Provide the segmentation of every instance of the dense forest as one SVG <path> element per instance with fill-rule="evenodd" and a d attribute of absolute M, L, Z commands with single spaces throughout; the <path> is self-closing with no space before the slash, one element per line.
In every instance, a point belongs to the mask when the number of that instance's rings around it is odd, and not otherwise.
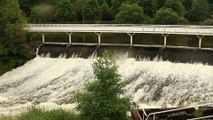
<path fill-rule="evenodd" d="M 30 59 L 31 59 L 32 56 L 28 50 L 29 45 L 27 45 L 27 42 L 25 38 L 26 34 L 24 30 L 23 29 L 23 25 L 27 23 L 27 19 L 24 16 L 22 10 L 21 10 L 19 5 L 18 0 L 0 0 L 0 75 L 7 71 L 19 66 L 23 64 Z"/>
<path fill-rule="evenodd" d="M 19 0 L 20 7 L 25 13 L 27 17 L 29 22 L 34 23 L 108 23 L 131 24 L 213 24 L 213 20 L 211 15 L 213 14 L 213 0 Z"/>

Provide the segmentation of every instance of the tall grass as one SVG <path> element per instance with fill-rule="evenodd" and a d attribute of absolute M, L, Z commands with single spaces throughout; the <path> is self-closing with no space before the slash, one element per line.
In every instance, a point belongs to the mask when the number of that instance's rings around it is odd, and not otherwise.
<path fill-rule="evenodd" d="M 76 115 L 76 114 L 72 112 L 68 112 L 61 109 L 50 110 L 48 111 L 36 108 L 30 108 L 27 112 L 22 114 L 19 116 L 14 117 L 8 116 L 9 117 L 5 116 L 0 117 L 0 120 L 78 120 L 78 115 Z"/>
<path fill-rule="evenodd" d="M 0 120 L 16 120 L 14 117 L 8 116 L 0 116 Z"/>

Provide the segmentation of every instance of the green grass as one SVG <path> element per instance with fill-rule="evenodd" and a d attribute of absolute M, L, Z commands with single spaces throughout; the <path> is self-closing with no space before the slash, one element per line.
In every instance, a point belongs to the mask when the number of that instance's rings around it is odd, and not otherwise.
<path fill-rule="evenodd" d="M 50 110 L 48 111 L 36 108 L 29 108 L 27 112 L 22 114 L 19 116 L 11 117 L 13 116 L 2 116 L 1 115 L 0 120 L 78 120 L 78 115 L 72 112 L 65 111 L 61 109 Z"/>
<path fill-rule="evenodd" d="M 2 116 L 1 115 L 0 120 L 17 120 L 13 117 L 9 116 Z"/>

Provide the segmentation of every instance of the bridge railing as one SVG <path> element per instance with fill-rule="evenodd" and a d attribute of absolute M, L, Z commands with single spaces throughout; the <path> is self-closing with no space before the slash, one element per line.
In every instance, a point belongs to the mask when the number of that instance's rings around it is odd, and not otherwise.
<path fill-rule="evenodd" d="M 185 25 L 156 25 L 130 24 L 28 24 L 26 27 L 27 30 L 37 32 L 35 31 L 42 32 L 58 32 L 74 32 L 78 31 L 87 32 L 108 32 L 134 33 L 152 33 L 169 34 L 173 34 L 200 35 L 208 35 L 213 36 L 213 26 L 205 26 Z"/>
<path fill-rule="evenodd" d="M 158 112 L 156 112 L 148 114 L 147 118 L 144 120 L 149 120 L 150 117 L 153 116 L 153 120 L 157 119 L 156 118 L 156 115 L 167 113 L 172 112 L 184 110 L 191 108 L 195 108 L 196 109 L 200 107 L 205 106 L 211 105 L 212 107 L 213 103 L 206 103 L 208 104 L 204 104 L 191 107 L 181 108 L 169 110 Z"/>
<path fill-rule="evenodd" d="M 206 116 L 196 118 L 188 119 L 186 120 L 212 120 L 213 119 L 213 115 L 210 115 Z"/>
<path fill-rule="evenodd" d="M 152 25 L 140 24 L 27 24 L 28 27 L 80 27 L 78 26 L 83 27 L 145 27 L 160 28 L 190 28 L 199 29 L 212 28 L 213 30 L 213 26 L 209 26 L 195 25 L 154 25 L 150 24 Z"/>

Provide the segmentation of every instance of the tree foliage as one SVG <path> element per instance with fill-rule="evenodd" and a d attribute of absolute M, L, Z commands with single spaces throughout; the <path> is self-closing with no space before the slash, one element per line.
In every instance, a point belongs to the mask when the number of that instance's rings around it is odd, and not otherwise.
<path fill-rule="evenodd" d="M 143 0 L 141 1 L 144 11 L 145 14 L 151 16 L 149 17 L 153 17 L 157 10 L 158 4 L 157 5 L 157 0 Z"/>
<path fill-rule="evenodd" d="M 189 21 L 194 22 L 199 22 L 203 21 L 208 18 L 209 14 L 209 8 L 207 0 L 193 0 L 192 3 L 192 8 L 189 13 L 188 16 Z"/>
<path fill-rule="evenodd" d="M 73 2 L 75 1 L 72 0 L 62 0 L 60 3 L 59 1 L 57 13 L 57 18 L 56 18 L 58 22 L 71 22 L 75 20 L 75 15 L 74 6 Z"/>
<path fill-rule="evenodd" d="M 111 0 L 112 5 L 111 8 L 110 8 L 113 15 L 114 17 L 119 11 L 119 7 L 121 7 L 122 3 L 125 3 L 127 1 L 125 0 Z"/>
<path fill-rule="evenodd" d="M 28 0 L 19 0 L 22 10 L 29 16 L 31 15 L 30 19 L 32 23 L 47 22 L 52 22 L 67 23 L 79 21 L 82 23 L 104 23 L 100 21 L 112 23 L 117 23 L 116 16 L 121 13 L 120 8 L 123 7 L 122 4 L 130 5 L 137 5 L 137 8 L 143 9 L 143 13 L 144 13 L 148 22 L 144 22 L 143 18 L 140 23 L 153 23 L 151 19 L 156 19 L 155 15 L 158 10 L 163 9 L 169 8 L 176 12 L 180 19 L 184 21 L 189 21 L 193 23 L 200 23 L 206 19 L 210 19 L 213 12 L 212 8 L 213 8 L 211 4 L 213 3 L 211 0 L 35 0 L 30 1 Z M 57 6 L 56 10 L 52 9 L 51 12 L 47 12 L 47 9 L 41 5 L 46 5 Z M 128 21 L 133 16 L 129 16 L 129 19 L 127 16 L 126 19 L 127 21 L 123 20 L 122 23 L 139 23 L 134 21 Z M 131 10 L 125 10 L 128 11 L 134 10 L 130 7 Z M 187 17 L 187 20 L 183 19 Z M 56 20 L 54 19 L 56 15 Z M 138 14 L 137 12 L 136 10 L 136 14 Z"/>
<path fill-rule="evenodd" d="M 97 0 L 87 0 L 85 4 L 83 14 L 84 12 L 84 20 L 87 21 L 93 21 L 100 20 L 101 12 L 100 6 Z"/>
<path fill-rule="evenodd" d="M 1 0 L 0 3 L 0 29 L 0 74 L 1 74 L 5 71 L 9 70 L 21 64 L 28 58 L 27 53 L 25 50 L 25 47 L 23 39 L 24 35 L 23 26 L 26 22 L 26 20 L 22 13 L 21 9 L 20 11 L 18 0 Z"/>
<path fill-rule="evenodd" d="M 80 113 L 80 117 L 84 120 L 127 120 L 126 112 L 131 108 L 130 107 L 129 99 L 127 98 L 121 98 L 121 94 L 123 93 L 123 88 L 125 84 L 121 82 L 121 76 L 118 74 L 117 67 L 114 61 L 106 54 L 105 53 L 104 57 L 96 59 L 93 64 L 93 70 L 96 77 L 96 80 L 86 85 L 86 91 L 83 93 L 78 93 L 76 94 L 77 102 L 78 104 L 77 109 Z"/>
<path fill-rule="evenodd" d="M 43 23 L 48 22 L 55 21 L 56 17 L 55 19 L 56 11 L 56 7 L 55 5 L 51 5 L 43 4 L 41 5 L 35 6 L 31 8 L 32 14 L 31 12 L 30 21 L 32 23 Z"/>
<path fill-rule="evenodd" d="M 103 2 L 101 6 L 101 21 L 111 21 L 113 19 L 112 15 L 110 11 L 110 9 L 106 1 L 104 0 L 103 1 Z"/>
<path fill-rule="evenodd" d="M 76 0 L 74 4 L 75 16 L 76 20 L 79 21 L 83 21 L 84 9 L 84 5 L 85 7 L 86 0 Z"/>
<path fill-rule="evenodd" d="M 185 14 L 185 9 L 183 5 L 180 1 L 176 0 L 166 0 L 165 6 L 166 8 L 170 8 L 174 11 L 178 13 L 177 14 L 180 16 L 184 16 Z"/>
<path fill-rule="evenodd" d="M 25 12 L 27 16 L 30 16 L 31 12 L 31 8 L 39 4 L 52 4 L 52 5 L 56 4 L 58 0 L 18 0 L 20 4 L 20 8 Z"/>
<path fill-rule="evenodd" d="M 161 9 L 158 11 L 157 12 L 153 21 L 154 21 L 155 24 L 187 24 L 188 22 L 185 18 L 177 16 L 179 15 L 171 9 L 169 8 L 164 8 L 166 9 Z"/>
<path fill-rule="evenodd" d="M 157 6 L 158 10 L 164 6 L 166 2 L 166 0 L 156 0 L 157 4 Z"/>
<path fill-rule="evenodd" d="M 179 0 L 185 7 L 186 11 L 189 11 L 191 9 L 192 5 L 192 0 Z"/>
<path fill-rule="evenodd" d="M 141 7 L 137 4 L 122 4 L 122 5 L 119 10 L 120 10 L 118 14 L 116 15 L 115 20 L 118 23 L 128 23 L 128 24 L 132 23 L 136 24 L 140 23 L 144 23 L 146 22 L 146 18 L 144 14 L 143 13 L 143 8 Z"/>
<path fill-rule="evenodd" d="M 75 6 L 76 16 L 76 20 L 79 21 L 83 21 L 83 23 L 86 21 L 96 21 L 100 20 L 101 16 L 101 8 L 97 0 L 77 0 L 74 5 Z"/>
<path fill-rule="evenodd" d="M 204 21 L 201 23 L 204 25 L 213 25 L 213 19 L 208 19 Z"/>

